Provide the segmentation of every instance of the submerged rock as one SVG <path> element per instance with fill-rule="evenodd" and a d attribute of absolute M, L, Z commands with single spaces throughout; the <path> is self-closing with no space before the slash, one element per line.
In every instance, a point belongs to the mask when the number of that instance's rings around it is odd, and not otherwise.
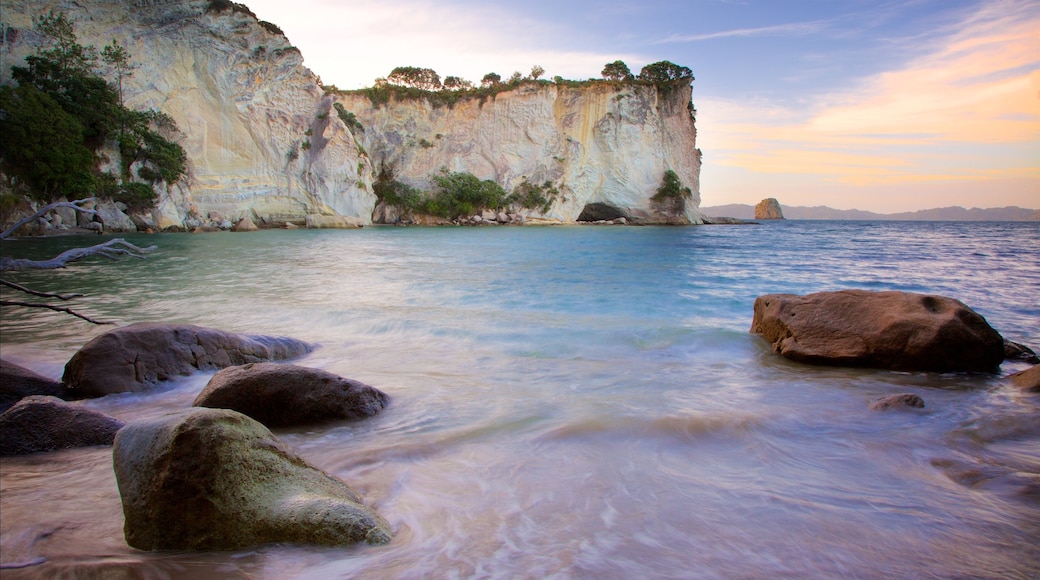
<path fill-rule="evenodd" d="M 232 410 L 193 408 L 130 424 L 117 434 L 113 451 L 114 466 L 125 518 L 124 533 L 128 545 L 143 550 L 230 550 L 273 542 L 336 545 L 360 543 L 383 544 L 391 539 L 390 527 L 377 513 L 361 504 L 361 498 L 343 482 L 308 464 L 260 423 Z"/>
<path fill-rule="evenodd" d="M 311 345 L 293 338 L 243 335 L 190 325 L 174 325 L 147 323 L 139 323 L 114 330 L 93 339 L 78 351 L 65 366 L 63 380 L 72 392 L 85 397 L 96 397 L 114 393 L 145 391 L 172 377 L 190 374 L 198 370 L 218 369 L 253 362 L 288 359 L 303 355 L 312 349 Z"/>
<path fill-rule="evenodd" d="M 1035 393 L 1040 393 L 1040 365 L 1036 365 L 1026 370 L 1011 374 L 1007 378 L 1014 384 L 1026 392 Z"/>
<path fill-rule="evenodd" d="M 389 396 L 376 388 L 317 369 L 286 364 L 268 363 L 254 363 L 222 369 L 216 374 L 194 401 L 193 406 L 231 409 L 247 415 L 269 427 L 282 427 L 309 424 L 338 419 L 358 419 L 378 414 L 389 402 Z"/>
<path fill-rule="evenodd" d="M 897 394 L 890 395 L 877 399 L 870 404 L 869 409 L 875 411 L 880 411 L 893 409 L 918 408 L 924 408 L 925 405 L 923 399 L 919 395 L 909 393 Z"/>
<path fill-rule="evenodd" d="M 117 431 L 124 425 L 121 421 L 96 411 L 73 405 L 55 397 L 34 395 L 22 399 L 0 416 L 0 455 L 18 455 L 88 446 L 111 445 Z"/>
<path fill-rule="evenodd" d="M 1032 364 L 1040 364 L 1040 359 L 1034 351 L 1027 346 L 1007 340 L 1004 341 L 1005 360 L 1018 360 Z"/>
<path fill-rule="evenodd" d="M 64 384 L 50 379 L 25 368 L 2 359 L 0 359 L 0 413 L 4 412 L 24 397 L 35 395 L 47 395 L 63 399 L 68 398 L 69 394 Z"/>
<path fill-rule="evenodd" d="M 756 298 L 751 332 L 763 335 L 783 357 L 811 364 L 930 371 L 994 371 L 1004 359 L 1003 338 L 977 313 L 959 301 L 948 297 L 892 291 L 843 290 L 805 295 L 775 294 Z"/>

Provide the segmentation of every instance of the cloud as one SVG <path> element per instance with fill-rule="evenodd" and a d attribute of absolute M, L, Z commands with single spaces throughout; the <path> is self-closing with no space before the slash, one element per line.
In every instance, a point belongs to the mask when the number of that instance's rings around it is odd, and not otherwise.
<path fill-rule="evenodd" d="M 1040 159 L 1040 15 L 1035 2 L 991 1 L 961 21 L 901 67 L 866 78 L 845 90 L 811 98 L 804 109 L 756 103 L 700 99 L 698 121 L 702 146 L 711 162 L 766 174 L 804 173 L 832 183 L 857 185 L 904 184 L 950 180 L 1012 180 L 1040 192 L 1040 173 L 1034 160 Z M 999 150 L 1003 155 L 986 155 L 987 150 Z"/>
<path fill-rule="evenodd" d="M 760 36 L 767 35 L 803 36 L 815 33 L 827 26 L 827 20 L 793 23 L 763 27 L 735 29 L 710 33 L 687 35 L 674 34 L 654 42 L 654 44 L 679 43 L 695 42 L 723 38 Z"/>

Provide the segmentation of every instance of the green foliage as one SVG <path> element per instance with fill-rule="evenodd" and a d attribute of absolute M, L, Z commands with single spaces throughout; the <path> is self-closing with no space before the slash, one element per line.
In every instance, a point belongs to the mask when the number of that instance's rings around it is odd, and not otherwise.
<path fill-rule="evenodd" d="M 447 90 L 465 90 L 472 89 L 474 85 L 469 81 L 456 76 L 449 76 L 444 78 L 443 88 Z"/>
<path fill-rule="evenodd" d="M 530 77 L 533 80 L 538 80 L 545 73 L 545 69 L 538 65 L 534 65 L 531 70 Z"/>
<path fill-rule="evenodd" d="M 92 150 L 85 145 L 83 126 L 77 118 L 63 109 L 52 97 L 31 84 L 23 84 L 16 87 L 0 86 L 0 107 L 6 114 L 0 118 L 0 158 L 5 175 L 16 178 L 19 186 L 35 199 L 49 202 L 64 195 L 72 200 L 90 196 L 95 186 L 94 170 L 98 162 Z"/>
<path fill-rule="evenodd" d="M 523 75 L 519 71 L 515 71 L 511 76 L 507 82 L 507 84 L 514 86 L 519 85 L 523 80 Z"/>
<path fill-rule="evenodd" d="M 402 183 L 395 178 L 393 167 L 388 164 L 384 164 L 373 186 L 373 191 L 379 200 L 393 206 L 410 210 L 418 210 L 423 202 L 423 196 L 421 191 L 409 185 Z"/>
<path fill-rule="evenodd" d="M 133 182 L 124 183 L 118 194 L 112 196 L 112 200 L 122 202 L 126 204 L 129 210 L 137 211 L 145 210 L 153 206 L 157 198 L 157 196 L 152 186 L 145 183 Z"/>
<path fill-rule="evenodd" d="M 309 140 L 305 140 L 301 143 L 300 147 L 302 151 L 307 151 L 311 148 L 311 144 Z"/>
<path fill-rule="evenodd" d="M 694 80 L 692 72 L 689 68 L 672 63 L 668 61 L 662 61 L 649 64 L 642 68 L 639 74 L 639 79 L 643 81 L 655 84 L 669 84 L 683 82 L 690 82 Z"/>
<path fill-rule="evenodd" d="M 266 30 L 272 34 L 280 36 L 285 36 L 285 35 L 281 28 L 271 22 L 259 20 L 258 23 Z"/>
<path fill-rule="evenodd" d="M 431 142 L 425 138 L 421 138 L 419 141 L 419 145 L 424 148 L 430 148 L 434 147 L 434 143 Z"/>
<path fill-rule="evenodd" d="M 433 180 L 438 188 L 433 197 L 426 200 L 425 209 L 429 214 L 452 219 L 473 214 L 474 212 L 485 209 L 498 209 L 504 202 L 506 193 L 502 187 L 492 180 L 481 180 L 471 173 L 461 172 L 449 172 L 445 167 Z"/>
<path fill-rule="evenodd" d="M 228 11 L 243 13 L 256 18 L 255 14 L 244 4 L 233 2 L 229 0 L 210 0 L 207 6 L 206 13 L 222 13 Z"/>
<path fill-rule="evenodd" d="M 113 139 L 117 140 L 122 159 L 124 180 L 129 178 L 130 166 L 139 162 L 147 180 L 174 183 L 186 173 L 186 156 L 182 148 L 164 135 L 176 132 L 176 126 L 171 117 L 157 112 L 137 112 L 126 109 L 121 103 L 121 91 L 111 86 L 92 69 L 98 60 L 96 49 L 78 44 L 71 21 L 63 14 L 51 11 L 35 20 L 43 39 L 35 55 L 26 56 L 24 67 L 12 67 L 12 78 L 19 83 L 17 88 L 4 87 L 2 97 L 3 120 L 2 168 L 6 176 L 17 178 L 19 187 L 38 200 L 51 201 L 62 196 L 77 198 L 90 194 L 103 195 L 116 191 L 111 178 L 101 178 L 95 151 Z M 131 72 L 130 56 L 124 47 L 114 40 L 101 53 L 102 59 L 115 73 L 117 87 Z"/>
<path fill-rule="evenodd" d="M 406 66 L 405 67 L 395 67 L 387 78 L 387 82 L 391 84 L 415 88 L 422 90 L 429 91 L 440 90 L 443 86 L 439 76 L 433 69 Z"/>
<path fill-rule="evenodd" d="M 553 185 L 551 181 L 546 181 L 540 185 L 532 184 L 525 178 L 505 200 L 506 204 L 511 205 L 518 205 L 524 208 L 533 210 L 537 209 L 542 213 L 548 212 L 560 191 Z"/>
<path fill-rule="evenodd" d="M 352 133 L 364 133 L 364 128 L 353 112 L 347 111 L 341 103 L 337 102 L 333 105 L 336 110 L 339 117 Z"/>
<path fill-rule="evenodd" d="M 620 60 L 619 60 L 606 64 L 601 72 L 601 74 L 604 79 L 617 82 L 622 81 L 630 81 L 634 79 L 634 77 L 626 63 Z"/>
<path fill-rule="evenodd" d="M 661 209 L 675 213 L 681 213 L 685 208 L 685 202 L 693 197 L 691 189 L 683 185 L 680 178 L 674 171 L 669 169 L 665 171 L 661 185 L 651 200 L 657 204 Z"/>

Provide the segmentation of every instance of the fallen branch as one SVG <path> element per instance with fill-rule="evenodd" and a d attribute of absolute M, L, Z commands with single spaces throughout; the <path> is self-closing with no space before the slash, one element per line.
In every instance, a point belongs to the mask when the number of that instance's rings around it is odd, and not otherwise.
<path fill-rule="evenodd" d="M 82 208 L 80 205 L 88 202 L 95 201 L 95 197 L 88 198 L 69 202 L 54 202 L 40 209 L 32 215 L 21 219 L 2 233 L 0 233 L 0 240 L 4 239 L 10 236 L 21 227 L 36 220 L 56 208 L 67 207 L 74 209 L 76 211 L 90 215 L 97 215 L 97 211 L 93 209 Z"/>
<path fill-rule="evenodd" d="M 78 313 L 68 308 L 60 307 L 48 304 L 31 303 L 15 301 L 0 300 L 0 306 L 18 306 L 32 308 L 43 308 L 72 315 L 94 324 L 101 325 L 107 325 L 116 324 L 113 322 L 108 322 L 98 321 L 87 316 Z"/>
<path fill-rule="evenodd" d="M 7 286 L 25 293 L 40 297 L 49 298 L 57 298 L 63 301 L 69 300 L 73 298 L 83 297 L 83 294 L 70 294 L 66 295 L 37 291 L 6 280 L 0 279 L 0 284 Z"/>
<path fill-rule="evenodd" d="M 143 259 L 145 255 L 156 249 L 156 245 L 142 248 L 128 242 L 121 238 L 115 238 L 104 243 L 84 248 L 75 248 L 68 250 L 49 260 L 32 260 L 23 258 L 17 259 L 6 257 L 0 259 L 0 272 L 33 269 L 49 269 L 64 268 L 67 264 L 95 255 L 115 260 L 120 256 L 129 256 Z"/>

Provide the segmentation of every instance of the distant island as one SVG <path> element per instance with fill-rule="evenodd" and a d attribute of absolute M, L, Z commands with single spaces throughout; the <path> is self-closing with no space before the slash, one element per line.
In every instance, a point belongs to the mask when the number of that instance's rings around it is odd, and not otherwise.
<path fill-rule="evenodd" d="M 807 220 L 850 220 L 959 221 L 1040 221 L 1040 210 L 1010 206 L 999 208 L 966 208 L 955 206 L 889 214 L 885 214 L 853 209 L 849 210 L 836 209 L 825 206 L 815 206 L 809 207 L 784 205 L 783 214 L 786 219 Z M 729 204 L 717 206 L 704 206 L 699 209 L 706 215 L 717 217 L 730 217 L 749 220 L 754 219 L 754 206 L 745 204 Z"/>

